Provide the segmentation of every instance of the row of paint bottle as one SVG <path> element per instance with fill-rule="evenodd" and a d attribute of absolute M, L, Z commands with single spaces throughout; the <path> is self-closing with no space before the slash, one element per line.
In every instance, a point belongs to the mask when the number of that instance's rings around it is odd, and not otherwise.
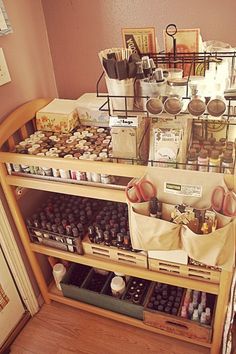
<path fill-rule="evenodd" d="M 28 138 L 19 143 L 12 152 L 39 156 L 43 156 L 55 158 L 60 157 L 67 159 L 111 162 L 111 152 L 112 148 L 110 130 L 107 128 L 87 127 L 86 129 L 78 128 L 76 132 L 65 134 L 46 132 L 37 131 Z M 19 173 L 20 172 L 58 178 L 85 181 L 108 184 L 114 182 L 115 178 L 109 175 L 92 172 L 87 172 L 76 170 L 67 170 L 60 168 L 41 167 L 16 164 L 7 164 L 8 171 L 10 174 L 12 170 Z"/>
<path fill-rule="evenodd" d="M 226 141 L 226 139 L 220 139 L 220 141 L 216 143 L 216 139 L 212 137 L 212 145 L 209 140 L 201 143 L 200 141 L 193 140 L 191 147 L 188 154 L 187 159 L 186 170 L 197 170 L 203 172 L 217 172 L 228 173 L 233 174 L 234 170 L 234 160 L 233 155 L 235 152 L 234 142 Z"/>
<path fill-rule="evenodd" d="M 206 324 L 210 325 L 211 321 L 211 308 L 207 306 L 207 295 L 205 292 L 195 291 L 197 290 L 192 291 L 191 289 L 187 289 L 186 292 L 182 308 L 181 309 L 181 317 L 190 319 L 191 320 L 199 322 L 202 324 Z"/>

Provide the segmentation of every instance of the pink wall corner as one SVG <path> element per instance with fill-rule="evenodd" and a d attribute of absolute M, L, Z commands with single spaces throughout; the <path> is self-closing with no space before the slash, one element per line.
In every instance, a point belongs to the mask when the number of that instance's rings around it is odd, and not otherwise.
<path fill-rule="evenodd" d="M 52 0 L 42 0 L 56 79 L 59 97 L 64 98 L 76 98 L 84 92 L 95 92 L 97 79 L 102 70 L 98 58 L 98 52 L 104 48 L 122 46 L 121 27 L 155 27 L 159 44 L 162 49 L 162 30 L 170 23 L 174 23 L 180 28 L 200 28 L 203 40 L 210 40 L 215 39 L 227 42 L 236 47 L 235 24 L 236 0 L 216 0 L 212 1 L 200 0 L 191 1 L 187 0 L 176 1 L 170 0 L 64 0 L 57 1 Z"/>
<path fill-rule="evenodd" d="M 18 1 L 12 0 L 4 0 L 4 4 L 11 24 L 13 29 L 13 33 L 4 36 L 0 36 L 0 48 L 4 48 L 3 49 L 12 81 L 0 87 L 0 121 L 18 106 L 32 99 L 39 97 L 57 97 L 57 91 L 48 40 L 41 0 L 22 0 Z"/>

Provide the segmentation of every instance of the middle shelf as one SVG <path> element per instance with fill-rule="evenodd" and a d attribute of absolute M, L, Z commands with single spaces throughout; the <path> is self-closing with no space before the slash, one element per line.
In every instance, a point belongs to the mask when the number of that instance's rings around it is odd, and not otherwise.
<path fill-rule="evenodd" d="M 205 280 L 193 279 L 181 277 L 174 274 L 170 274 L 152 271 L 147 269 L 135 267 L 135 266 L 119 263 L 109 260 L 105 260 L 98 258 L 86 255 L 80 256 L 80 255 L 67 252 L 40 245 L 32 243 L 31 242 L 30 247 L 32 251 L 37 253 L 62 259 L 73 262 L 91 266 L 91 267 L 100 268 L 106 270 L 122 273 L 129 275 L 134 276 L 145 279 L 150 280 L 162 282 L 172 285 L 180 286 L 184 287 L 188 287 L 194 290 L 198 290 L 203 291 L 214 294 L 218 294 L 220 281 L 220 276 L 223 271 L 219 274 L 218 282 L 212 283 Z"/>

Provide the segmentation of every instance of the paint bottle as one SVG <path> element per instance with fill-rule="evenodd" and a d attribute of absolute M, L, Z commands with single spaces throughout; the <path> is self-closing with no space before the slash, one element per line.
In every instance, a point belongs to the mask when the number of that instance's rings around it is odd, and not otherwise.
<path fill-rule="evenodd" d="M 191 320 L 194 310 L 193 303 L 191 302 L 189 303 L 188 312 L 188 316 Z"/>
<path fill-rule="evenodd" d="M 192 319 L 193 321 L 197 321 L 198 323 L 199 319 L 198 309 L 194 309 L 193 316 L 192 314 Z"/>
<path fill-rule="evenodd" d="M 197 158 L 196 149 L 191 148 L 189 152 L 186 166 L 186 170 L 197 170 Z"/>
<path fill-rule="evenodd" d="M 212 145 L 214 145 L 216 141 L 216 139 L 213 135 L 213 132 L 208 140 L 208 142 Z"/>
<path fill-rule="evenodd" d="M 229 150 L 225 150 L 223 156 L 221 166 L 221 172 L 224 173 L 229 174 L 233 174 L 233 167 L 234 167 L 232 154 L 231 153 Z"/>
<path fill-rule="evenodd" d="M 60 282 L 65 274 L 66 273 L 66 269 L 64 265 L 60 263 L 56 263 L 53 268 L 53 275 L 56 285 L 59 290 L 63 290 L 61 288 Z"/>
<path fill-rule="evenodd" d="M 186 306 L 182 306 L 181 313 L 181 317 L 185 318 L 189 317 L 187 315 L 187 310 Z"/>
<path fill-rule="evenodd" d="M 201 313 L 200 322 L 202 324 L 207 324 L 206 315 L 206 313 L 204 312 Z"/>
<path fill-rule="evenodd" d="M 220 172 L 220 162 L 219 151 L 217 150 L 212 150 L 211 153 L 209 161 L 209 172 Z"/>
<path fill-rule="evenodd" d="M 210 324 L 211 320 L 211 309 L 208 307 L 207 306 L 205 310 L 206 316 L 206 323 L 209 324 Z"/>
<path fill-rule="evenodd" d="M 209 159 L 208 158 L 208 154 L 207 150 L 202 149 L 199 154 L 198 159 L 198 171 L 205 172 L 209 171 L 208 170 Z"/>

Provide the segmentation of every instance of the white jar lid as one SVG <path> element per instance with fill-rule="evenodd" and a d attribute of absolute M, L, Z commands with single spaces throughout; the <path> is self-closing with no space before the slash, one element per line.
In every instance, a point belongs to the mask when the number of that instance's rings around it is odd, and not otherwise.
<path fill-rule="evenodd" d="M 114 272 L 115 275 L 121 277 L 125 277 L 125 274 L 124 273 Z M 107 175 L 102 175 L 105 176 L 109 176 Z"/>
<path fill-rule="evenodd" d="M 61 273 L 65 271 L 65 269 L 64 265 L 60 263 L 56 263 L 53 267 L 53 272 L 56 273 Z"/>
<path fill-rule="evenodd" d="M 125 283 L 122 277 L 118 276 L 116 276 L 112 279 L 111 284 L 111 288 L 115 291 L 119 291 L 123 289 L 125 285 Z"/>

